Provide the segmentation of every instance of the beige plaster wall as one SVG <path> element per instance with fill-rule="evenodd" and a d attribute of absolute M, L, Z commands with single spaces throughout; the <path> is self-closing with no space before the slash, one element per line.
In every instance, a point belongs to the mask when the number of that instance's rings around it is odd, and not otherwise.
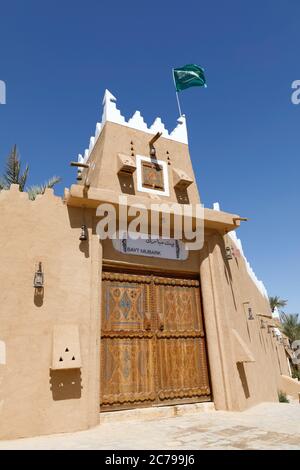
<path fill-rule="evenodd" d="M 68 207 L 49 190 L 34 201 L 29 201 L 26 193 L 20 193 L 14 185 L 10 191 L 0 191 L 0 214 L 3 229 L 0 234 L 0 341 L 5 343 L 6 359 L 0 362 L 0 439 L 10 438 L 83 429 L 96 424 L 99 418 L 99 282 L 102 258 L 100 242 L 89 232 L 89 242 L 79 242 L 80 229 L 82 222 L 82 210 Z M 80 337 L 80 350 L 83 368 L 66 371 L 51 372 L 53 332 L 54 325 L 78 325 Z M 36 265 L 41 261 L 45 276 L 44 296 L 34 296 L 33 280 Z M 86 223 L 91 226 L 90 213 L 85 213 Z"/>
<path fill-rule="evenodd" d="M 95 208 L 91 210 L 68 206 L 50 190 L 33 202 L 28 200 L 27 194 L 19 192 L 16 186 L 9 191 L 0 191 L 0 214 L 3 228 L 0 234 L 0 343 L 0 438 L 10 438 L 83 429 L 96 424 L 99 419 L 99 385 L 100 290 L 102 263 L 121 263 L 125 269 L 144 266 L 146 271 L 165 270 L 177 273 L 200 274 L 202 296 L 211 378 L 214 400 L 217 409 L 241 410 L 263 401 L 276 401 L 281 382 L 281 374 L 289 375 L 284 348 L 273 337 L 260 327 L 259 313 L 271 317 L 269 305 L 248 275 L 243 257 L 225 260 L 225 245 L 232 243 L 224 234 L 210 230 L 206 231 L 204 248 L 199 252 L 191 252 L 187 260 L 182 262 L 119 254 L 113 248 L 110 241 L 103 242 L 103 251 L 95 232 Z M 93 186 L 110 189 L 122 193 L 115 166 L 117 152 L 127 153 L 133 140 L 136 153 L 148 155 L 148 135 L 107 122 L 91 156 L 91 164 L 96 163 L 91 175 Z M 82 366 L 80 370 L 51 372 L 53 348 L 53 330 L 56 325 L 79 325 Z M 171 164 L 183 170 L 194 178 L 187 146 L 161 138 L 156 145 L 158 158 L 166 161 L 168 148 Z M 44 297 L 36 296 L 32 283 L 35 269 L 41 260 L 45 276 Z M 254 362 L 241 362 L 236 347 L 234 329 L 254 358 Z M 89 240 L 80 244 L 79 239 L 82 222 L 89 226 Z M 199 202 L 197 187 L 194 183 L 188 189 L 190 202 Z M 170 197 L 163 200 L 176 201 L 170 172 Z M 248 320 L 247 306 L 252 308 L 255 320 Z"/>
<path fill-rule="evenodd" d="M 204 248 L 199 252 L 191 252 L 188 259 L 182 262 L 160 260 L 152 258 L 123 255 L 116 252 L 109 241 L 103 242 L 103 251 L 95 232 L 96 221 L 93 210 L 68 207 L 49 190 L 33 202 L 28 200 L 27 194 L 19 192 L 16 186 L 9 191 L 0 192 L 0 212 L 3 229 L 0 234 L 0 286 L 0 339 L 1 345 L 0 368 L 0 438 L 9 438 L 77 430 L 97 424 L 99 417 L 99 385 L 100 289 L 102 261 L 111 263 L 122 262 L 124 267 L 146 266 L 146 271 L 166 269 L 175 273 L 200 274 L 202 295 L 213 395 L 216 409 L 241 410 L 263 401 L 276 401 L 281 382 L 281 374 L 289 375 L 284 349 L 267 331 L 260 328 L 259 314 L 271 315 L 267 299 L 262 296 L 247 273 L 243 257 L 225 260 L 225 244 L 232 242 L 215 231 L 206 231 Z M 53 348 L 53 330 L 56 325 L 79 325 L 82 369 L 56 372 L 51 371 Z M 41 260 L 45 276 L 44 297 L 36 296 L 32 283 L 35 269 Z M 233 330 L 234 328 L 254 358 L 255 362 L 241 363 L 237 354 Z M 78 242 L 83 221 L 89 226 L 89 241 Z M 248 320 L 247 305 L 252 307 L 255 320 Z"/>
<path fill-rule="evenodd" d="M 149 142 L 153 135 L 107 121 L 101 133 L 89 158 L 90 169 L 88 171 L 88 180 L 91 187 L 113 190 L 121 194 L 125 193 L 138 196 L 149 197 L 152 195 L 137 190 L 137 171 L 134 172 L 132 179 L 128 179 L 120 178 L 117 172 L 118 164 L 117 156 L 119 152 L 129 156 L 133 153 L 133 161 L 137 155 L 149 157 L 150 153 Z M 182 170 L 195 181 L 187 189 L 188 202 L 194 204 L 200 202 L 198 190 L 187 145 L 161 137 L 154 144 L 156 151 L 156 156 L 158 160 L 162 160 L 168 164 L 168 169 L 170 193 L 170 197 L 164 196 L 162 202 L 178 202 L 178 195 L 174 190 L 173 175 L 172 169 L 175 168 Z M 83 180 L 84 181 L 87 170 L 83 170 Z"/>
<path fill-rule="evenodd" d="M 225 260 L 225 244 L 231 245 L 231 240 L 216 233 L 206 236 L 205 246 L 202 252 L 200 271 L 209 357 L 213 391 L 216 408 L 220 409 L 241 410 L 263 401 L 278 401 L 277 393 L 280 387 L 281 379 L 281 374 L 289 375 L 288 367 L 284 347 L 267 330 L 262 328 L 259 313 L 270 317 L 263 320 L 272 324 L 271 313 L 268 301 L 259 291 L 247 272 L 244 258 L 238 257 L 231 260 Z M 234 328 L 256 362 L 238 362 L 239 356 L 236 346 L 233 330 Z M 248 320 L 248 306 L 252 308 L 254 320 Z"/>
<path fill-rule="evenodd" d="M 281 376 L 280 385 L 280 390 L 300 402 L 300 381 L 289 376 L 283 375 Z"/>
<path fill-rule="evenodd" d="M 130 255 L 118 252 L 114 248 L 111 240 L 107 239 L 102 242 L 103 248 L 103 260 L 104 264 L 122 267 L 124 269 L 143 269 L 147 272 L 156 271 L 165 271 L 173 273 L 176 277 L 176 273 L 180 272 L 182 274 L 186 273 L 188 275 L 199 275 L 200 251 L 190 251 L 186 260 L 182 260 L 180 261 L 143 256 L 135 255 Z"/>

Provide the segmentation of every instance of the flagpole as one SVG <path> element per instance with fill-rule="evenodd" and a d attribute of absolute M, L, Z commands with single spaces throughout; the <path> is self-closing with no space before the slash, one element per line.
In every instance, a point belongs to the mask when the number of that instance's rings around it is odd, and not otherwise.
<path fill-rule="evenodd" d="M 172 72 L 173 80 L 176 92 L 177 103 L 179 112 L 179 115 L 181 118 L 182 114 L 181 108 L 180 104 L 179 97 L 178 93 L 176 89 L 176 86 L 174 74 L 174 69 L 172 69 Z"/>
<path fill-rule="evenodd" d="M 179 99 L 178 92 L 176 91 L 177 104 L 178 104 L 179 114 L 180 118 L 182 115 L 181 108 Z"/>

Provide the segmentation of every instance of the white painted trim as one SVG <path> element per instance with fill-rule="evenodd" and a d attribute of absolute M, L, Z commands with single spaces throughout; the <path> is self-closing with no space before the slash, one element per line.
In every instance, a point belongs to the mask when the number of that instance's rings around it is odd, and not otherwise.
<path fill-rule="evenodd" d="M 282 337 L 282 333 L 280 332 L 279 328 L 275 327 L 273 329 L 276 336 L 278 337 Z"/>
<path fill-rule="evenodd" d="M 256 274 L 255 273 L 245 255 L 243 249 L 242 244 L 240 239 L 238 239 L 235 231 L 229 231 L 228 234 L 232 241 L 239 250 L 241 254 L 241 255 L 244 259 L 246 267 L 246 269 L 250 277 L 263 296 L 267 299 L 269 299 L 268 294 L 263 282 L 257 278 Z"/>
<path fill-rule="evenodd" d="M 244 259 L 247 271 L 250 277 L 263 296 L 268 300 L 269 300 L 269 298 L 268 293 L 264 284 L 261 280 L 258 279 L 255 273 L 245 255 L 243 249 L 241 240 L 237 238 L 236 232 L 233 230 L 228 233 L 229 236 L 235 245 L 239 250 L 241 254 L 241 255 Z M 219 211 L 220 211 L 220 204 L 217 202 L 213 204 L 213 209 Z"/>
<path fill-rule="evenodd" d="M 103 101 L 102 103 L 103 107 L 102 120 L 96 124 L 95 134 L 90 139 L 89 148 L 85 150 L 83 158 L 81 154 L 77 161 L 81 162 L 82 157 L 84 163 L 86 163 L 104 127 L 105 122 L 111 122 L 154 135 L 158 132 L 162 132 L 162 137 L 188 145 L 188 139 L 185 115 L 180 116 L 177 120 L 177 124 L 174 129 L 170 133 L 165 127 L 160 117 L 156 118 L 151 126 L 148 127 L 139 111 L 135 111 L 132 117 L 127 121 L 121 113 L 116 104 L 117 99 L 106 88 L 104 95 Z"/>
<path fill-rule="evenodd" d="M 137 190 L 141 192 L 152 193 L 161 196 L 169 196 L 169 186 L 168 167 L 167 163 L 161 160 L 157 160 L 150 157 L 140 156 L 142 155 L 136 155 L 137 177 Z M 163 170 L 163 175 L 164 191 L 148 188 L 143 187 L 142 182 L 142 162 L 157 163 L 162 166 Z"/>

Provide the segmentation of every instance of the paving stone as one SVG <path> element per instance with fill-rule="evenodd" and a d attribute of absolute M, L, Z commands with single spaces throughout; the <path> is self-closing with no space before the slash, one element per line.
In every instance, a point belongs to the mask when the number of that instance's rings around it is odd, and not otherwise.
<path fill-rule="evenodd" d="M 300 450 L 300 405 L 296 403 L 285 404 L 265 403 L 243 412 L 201 411 L 195 407 L 177 412 L 175 417 L 173 410 L 168 410 L 167 416 L 163 414 L 161 410 L 155 411 L 151 421 L 151 412 L 147 411 L 147 420 L 143 421 L 143 413 L 131 413 L 131 418 L 127 422 L 124 412 L 119 420 L 117 414 L 109 416 L 105 422 L 92 429 L 75 433 L 61 434 L 8 441 L 0 441 L 0 449 L 102 449 L 106 450 L 145 449 L 171 450 L 178 449 L 186 450 L 197 449 L 277 449 Z M 139 417 L 133 421 L 132 416 Z"/>

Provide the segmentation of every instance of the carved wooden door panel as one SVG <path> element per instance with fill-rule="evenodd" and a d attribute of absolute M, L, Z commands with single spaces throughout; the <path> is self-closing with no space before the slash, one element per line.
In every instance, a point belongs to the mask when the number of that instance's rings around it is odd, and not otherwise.
<path fill-rule="evenodd" d="M 163 404 L 202 401 L 207 401 L 211 399 L 209 382 L 208 369 L 204 331 L 201 308 L 199 282 L 195 280 L 188 280 L 160 277 L 154 277 L 155 293 L 155 309 L 157 313 L 158 330 L 156 334 L 157 340 L 157 388 L 158 400 Z"/>
<path fill-rule="evenodd" d="M 156 399 L 153 342 L 153 328 L 151 316 L 150 301 L 151 277 L 131 275 L 116 273 L 103 273 L 102 288 L 102 320 L 101 355 L 101 374 L 100 401 L 101 409 L 111 409 L 132 408 L 153 403 Z"/>
<path fill-rule="evenodd" d="M 209 378 L 200 300 L 199 282 L 194 280 L 180 279 L 152 276 L 143 276 L 120 273 L 104 272 L 102 284 L 101 372 L 100 401 L 102 411 L 108 410 L 175 403 L 181 403 L 210 400 Z"/>

